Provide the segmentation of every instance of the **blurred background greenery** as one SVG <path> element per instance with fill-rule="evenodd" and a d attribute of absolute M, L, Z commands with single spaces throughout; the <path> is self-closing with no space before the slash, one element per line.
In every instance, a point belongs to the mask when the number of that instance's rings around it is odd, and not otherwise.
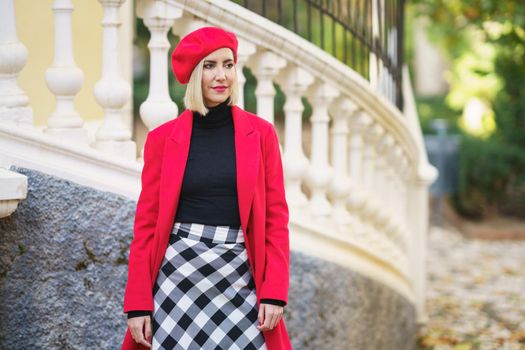
<path fill-rule="evenodd" d="M 518 1 L 500 0 L 410 0 L 408 5 L 407 40 L 410 44 L 410 25 L 415 17 L 424 17 L 429 20 L 427 32 L 429 39 L 439 47 L 449 63 L 447 75 L 449 90 L 444 96 L 423 97 L 417 98 L 418 109 L 424 133 L 433 133 L 429 122 L 437 117 L 447 120 L 453 133 L 461 135 L 461 145 L 459 151 L 458 191 L 451 198 L 455 208 L 464 216 L 475 219 L 480 219 L 501 215 L 525 218 L 525 6 Z M 476 98 L 485 107 L 481 123 L 475 127 L 470 127 L 463 113 L 471 98 Z M 413 57 L 411 47 L 407 44 L 407 57 Z"/>

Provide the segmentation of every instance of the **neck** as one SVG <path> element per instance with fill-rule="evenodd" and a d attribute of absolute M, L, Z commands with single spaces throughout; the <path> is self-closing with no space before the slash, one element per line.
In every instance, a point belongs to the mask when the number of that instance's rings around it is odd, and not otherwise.
<path fill-rule="evenodd" d="M 229 100 L 227 100 L 217 105 L 212 107 L 208 107 L 208 112 L 204 117 L 200 113 L 194 112 L 194 123 L 197 127 L 202 128 L 214 128 L 226 125 L 233 122 L 231 108 L 228 104 Z"/>

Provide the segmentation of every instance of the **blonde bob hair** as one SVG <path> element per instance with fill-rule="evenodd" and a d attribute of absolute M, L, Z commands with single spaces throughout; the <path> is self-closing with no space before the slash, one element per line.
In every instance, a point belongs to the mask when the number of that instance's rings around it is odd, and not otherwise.
<path fill-rule="evenodd" d="M 202 86 L 202 78 L 204 62 L 203 58 L 193 70 L 186 89 L 183 101 L 186 108 L 199 113 L 204 116 L 208 113 L 209 109 L 205 106 L 203 97 Z M 237 104 L 239 92 L 238 89 L 237 73 L 236 75 L 231 87 L 231 94 L 229 97 L 228 105 L 232 106 Z M 236 69 L 235 64 L 233 69 Z"/>

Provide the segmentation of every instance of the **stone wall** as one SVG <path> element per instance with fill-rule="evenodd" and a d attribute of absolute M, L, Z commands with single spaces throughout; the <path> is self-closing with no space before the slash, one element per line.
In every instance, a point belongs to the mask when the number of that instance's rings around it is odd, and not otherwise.
<path fill-rule="evenodd" d="M 126 318 L 122 311 L 122 302 L 127 273 L 127 256 L 133 229 L 135 202 L 115 194 L 97 190 L 29 169 L 12 167 L 12 170 L 28 176 L 28 196 L 11 216 L 0 220 L 0 338 L 0 349 L 119 349 L 126 327 Z M 294 349 L 365 350 L 408 350 L 413 348 L 415 331 L 415 316 L 413 306 L 403 298 L 385 286 L 339 266 L 292 251 L 291 258 L 291 281 L 290 298 L 284 316 Z"/>

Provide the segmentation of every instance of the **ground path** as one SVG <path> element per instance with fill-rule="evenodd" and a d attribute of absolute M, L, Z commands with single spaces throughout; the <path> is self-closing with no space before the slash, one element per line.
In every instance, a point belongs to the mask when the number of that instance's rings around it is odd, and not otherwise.
<path fill-rule="evenodd" d="M 428 270 L 427 295 L 427 308 L 429 319 L 428 323 L 420 329 L 418 341 L 421 349 L 430 350 L 525 350 L 525 241 L 493 241 L 465 238 L 452 228 L 432 227 L 429 233 L 427 266 Z"/>

